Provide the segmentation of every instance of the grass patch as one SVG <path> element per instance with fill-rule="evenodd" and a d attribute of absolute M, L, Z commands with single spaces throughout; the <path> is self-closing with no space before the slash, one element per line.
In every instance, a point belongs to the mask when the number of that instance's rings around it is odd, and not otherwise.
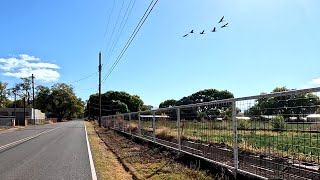
<path fill-rule="evenodd" d="M 139 144 L 134 142 L 130 139 L 118 134 L 114 131 L 96 127 L 96 129 L 100 136 L 113 151 L 129 169 L 136 179 L 151 179 L 155 180 L 172 179 L 180 180 L 181 179 L 187 180 L 198 179 L 214 179 L 205 173 L 207 172 L 191 169 L 181 164 L 174 161 L 174 157 L 171 157 L 168 152 L 159 151 L 158 149 L 150 149 L 147 144 Z M 163 129 L 158 133 L 162 134 L 168 130 Z M 132 127 L 136 127 L 134 124 Z"/>
<path fill-rule="evenodd" d="M 123 167 L 120 163 L 115 155 L 108 148 L 104 143 L 98 136 L 95 131 L 93 125 L 89 122 L 85 122 L 85 123 L 87 130 L 94 161 L 96 170 L 97 172 L 98 179 L 103 180 L 107 179 L 110 180 L 114 179 L 115 180 L 127 180 L 132 179 L 132 177 Z"/>

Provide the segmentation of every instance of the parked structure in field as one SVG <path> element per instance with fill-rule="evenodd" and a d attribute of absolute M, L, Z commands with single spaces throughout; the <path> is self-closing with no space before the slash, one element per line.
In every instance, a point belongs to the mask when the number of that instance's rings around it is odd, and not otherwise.
<path fill-rule="evenodd" d="M 306 117 L 308 122 L 320 122 L 320 114 L 311 114 Z"/>
<path fill-rule="evenodd" d="M 35 123 L 39 120 L 43 120 L 46 118 L 45 113 L 42 113 L 41 110 L 30 108 L 25 108 L 25 115 L 24 114 L 24 108 L 15 108 L 17 109 L 11 108 L 0 108 L 0 122 L 1 120 L 3 121 L 10 119 L 15 119 L 15 125 L 25 125 L 25 122 L 23 122 L 25 116 L 25 119 L 29 122 L 27 123 L 37 124 Z"/>

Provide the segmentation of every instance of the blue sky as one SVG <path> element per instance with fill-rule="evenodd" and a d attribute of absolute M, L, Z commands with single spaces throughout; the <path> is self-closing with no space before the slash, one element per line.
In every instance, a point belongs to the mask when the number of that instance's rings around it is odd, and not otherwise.
<path fill-rule="evenodd" d="M 159 0 L 157 5 L 122 59 L 111 75 L 102 86 L 103 92 L 110 90 L 120 90 L 139 95 L 146 103 L 157 107 L 161 101 L 172 98 L 179 99 L 192 93 L 207 88 L 226 89 L 234 93 L 236 97 L 258 94 L 262 92 L 268 92 L 277 86 L 286 86 L 290 88 L 302 88 L 320 86 L 320 32 L 320 0 L 267 0 L 263 1 L 249 0 L 202 0 L 198 1 L 180 0 L 173 1 L 165 0 Z M 112 6 L 114 0 L 70 0 L 66 1 L 60 0 L 53 1 L 35 0 L 31 1 L 13 0 L 1 0 L 0 5 L 0 21 L 1 25 L 0 34 L 0 80 L 13 85 L 19 81 L 19 77 L 34 73 L 37 79 L 36 83 L 48 86 L 58 82 L 72 82 L 87 76 L 97 71 L 98 61 L 98 52 L 102 50 L 103 68 L 103 78 L 116 58 L 149 4 L 150 0 L 137 0 L 122 34 L 107 64 L 107 44 L 114 39 L 111 34 L 116 22 L 123 0 L 117 0 L 106 35 L 104 36 Z M 77 95 L 84 99 L 88 99 L 89 95 L 97 92 L 98 75 L 96 74 L 87 79 L 73 84 Z M 219 27 L 217 23 L 222 15 L 229 24 L 228 28 L 222 29 L 218 28 L 216 33 L 209 32 L 214 26 Z M 185 38 L 181 38 L 193 28 L 196 32 Z M 125 0 L 124 5 L 125 9 L 131 0 Z M 203 30 L 207 31 L 203 36 L 198 33 Z M 124 9 L 120 15 L 120 21 L 124 13 Z M 118 31 L 117 25 L 114 32 Z"/>

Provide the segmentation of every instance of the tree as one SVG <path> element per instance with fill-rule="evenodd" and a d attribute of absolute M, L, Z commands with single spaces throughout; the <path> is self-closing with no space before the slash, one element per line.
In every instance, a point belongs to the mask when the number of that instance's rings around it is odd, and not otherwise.
<path fill-rule="evenodd" d="M 135 112 L 147 110 L 152 108 L 152 107 L 144 105 L 144 103 L 140 97 L 136 95 L 130 95 L 129 93 L 122 91 L 110 91 L 106 92 L 101 95 L 102 104 L 101 102 L 102 108 L 102 116 L 113 115 L 120 113 Z M 90 113 L 91 117 L 95 116 L 99 116 L 99 98 L 98 94 L 94 94 L 90 96 L 90 97 L 86 107 L 86 114 L 88 115 L 90 108 Z"/>
<path fill-rule="evenodd" d="M 177 105 L 177 101 L 173 99 L 170 99 L 165 101 L 161 103 L 160 102 L 159 108 L 163 108 L 172 107 Z"/>
<path fill-rule="evenodd" d="M 77 117 L 82 116 L 80 115 L 84 113 L 84 106 L 82 101 L 74 94 L 73 89 L 72 87 L 66 84 L 62 83 L 58 83 L 58 84 L 53 85 L 51 89 L 51 93 L 48 98 L 48 109 L 51 113 L 51 116 L 59 118 L 57 119 L 61 121 L 64 117 L 65 118 L 69 119 L 73 117 Z"/>
<path fill-rule="evenodd" d="M 192 94 L 192 95 L 185 97 L 184 97 L 177 101 L 171 99 L 165 101 L 160 104 L 160 107 L 164 107 L 177 106 L 192 104 L 207 102 L 220 100 L 233 98 L 234 97 L 232 93 L 226 90 L 221 91 L 214 89 L 205 89 Z M 187 108 L 181 109 L 181 115 L 180 115 L 182 119 L 199 119 L 200 116 L 203 119 L 213 119 L 217 117 L 226 117 L 230 114 L 226 113 L 231 110 L 231 105 L 225 104 L 227 105 L 215 106 L 203 106 L 195 108 Z M 176 117 L 175 113 L 170 114 L 166 114 L 171 117 Z"/>
<path fill-rule="evenodd" d="M 8 103 L 8 99 L 7 97 L 9 90 L 8 92 L 7 87 L 8 83 L 7 83 L 0 81 L 0 108 L 6 107 L 7 103 Z"/>
<path fill-rule="evenodd" d="M 41 110 L 41 111 L 46 113 L 49 112 L 49 108 L 50 96 L 51 92 L 50 88 L 40 85 L 35 88 L 36 89 L 35 98 L 35 104 L 36 108 Z"/>
<path fill-rule="evenodd" d="M 254 116 L 261 115 L 280 115 L 284 118 L 287 118 L 293 116 L 297 117 L 298 121 L 299 119 L 300 121 L 301 115 L 304 115 L 316 113 L 317 109 L 320 105 L 320 101 L 319 97 L 313 94 L 309 93 L 294 95 L 287 96 L 282 96 L 267 98 L 260 99 L 256 101 L 256 104 L 246 111 L 245 114 L 248 115 Z M 290 90 L 285 87 L 277 87 L 271 92 L 273 93 L 286 91 Z"/>

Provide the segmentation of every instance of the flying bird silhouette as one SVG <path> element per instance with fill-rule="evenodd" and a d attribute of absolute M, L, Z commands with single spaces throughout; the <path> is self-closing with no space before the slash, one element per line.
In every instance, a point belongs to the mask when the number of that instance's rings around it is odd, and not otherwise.
<path fill-rule="evenodd" d="M 205 30 L 204 30 L 199 34 L 204 34 Z"/>
<path fill-rule="evenodd" d="M 222 26 L 220 27 L 222 28 L 229 27 L 227 25 L 229 24 L 227 23 Z"/>
<path fill-rule="evenodd" d="M 192 29 L 190 33 L 194 33 L 194 29 L 193 31 Z"/>
<path fill-rule="evenodd" d="M 216 27 L 214 27 L 214 30 L 213 28 L 212 32 L 216 32 Z"/>
<path fill-rule="evenodd" d="M 187 34 L 186 34 L 182 37 L 187 37 L 189 35 Z"/>
<path fill-rule="evenodd" d="M 219 23 L 223 22 L 224 18 L 224 16 L 223 16 L 218 23 Z"/>

